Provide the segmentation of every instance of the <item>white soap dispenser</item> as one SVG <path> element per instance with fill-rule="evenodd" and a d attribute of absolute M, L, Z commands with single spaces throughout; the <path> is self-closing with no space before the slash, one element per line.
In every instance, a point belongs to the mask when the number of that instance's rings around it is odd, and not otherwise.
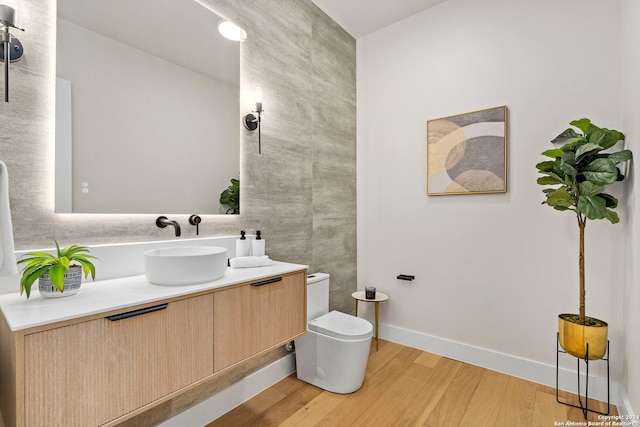
<path fill-rule="evenodd" d="M 265 254 L 265 241 L 261 236 L 261 231 L 259 230 L 257 231 L 256 232 L 256 237 L 255 239 L 251 241 L 251 252 L 252 256 L 264 256 Z"/>
<path fill-rule="evenodd" d="M 240 238 L 236 240 L 236 257 L 245 257 L 250 255 L 250 241 L 246 239 L 245 234 L 245 230 L 241 230 L 241 236 Z"/>

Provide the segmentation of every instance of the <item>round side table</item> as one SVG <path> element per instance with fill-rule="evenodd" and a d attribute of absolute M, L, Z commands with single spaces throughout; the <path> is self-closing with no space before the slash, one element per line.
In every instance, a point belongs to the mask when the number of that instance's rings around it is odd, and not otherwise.
<path fill-rule="evenodd" d="M 376 348 L 376 352 L 378 349 L 378 335 L 379 313 L 379 303 L 387 300 L 390 298 L 387 294 L 377 291 L 375 295 L 375 299 L 367 299 L 365 296 L 365 291 L 352 292 L 352 296 L 355 300 L 355 314 L 357 318 L 358 314 L 358 305 L 359 301 L 367 302 L 371 302 L 375 303 L 375 328 Z"/>

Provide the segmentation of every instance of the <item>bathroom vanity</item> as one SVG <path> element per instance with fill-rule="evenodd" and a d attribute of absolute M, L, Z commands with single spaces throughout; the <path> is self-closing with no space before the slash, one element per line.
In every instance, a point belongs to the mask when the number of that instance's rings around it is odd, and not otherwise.
<path fill-rule="evenodd" d="M 271 267 L 229 269 L 223 278 L 209 283 L 185 286 L 158 286 L 150 284 L 143 275 L 85 283 L 77 296 L 45 301 L 35 292 L 29 301 L 16 293 L 0 295 L 0 306 L 3 315 L 0 319 L 0 406 L 6 426 L 113 426 L 210 379 L 241 362 L 280 346 L 306 333 L 306 266 L 276 262 Z"/>

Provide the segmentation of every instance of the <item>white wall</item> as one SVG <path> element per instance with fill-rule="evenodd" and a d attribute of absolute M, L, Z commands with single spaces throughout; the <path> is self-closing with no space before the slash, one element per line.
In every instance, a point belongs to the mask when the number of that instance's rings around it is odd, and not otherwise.
<path fill-rule="evenodd" d="M 640 323 L 640 289 L 638 285 L 640 278 L 640 267 L 637 262 L 640 251 L 640 208 L 640 177 L 637 166 L 640 155 L 640 101 L 638 97 L 640 90 L 640 52 L 637 47 L 640 39 L 640 3 L 636 0 L 622 0 L 621 5 L 622 41 L 622 91 L 623 125 L 629 147 L 633 150 L 636 157 L 635 164 L 629 175 L 631 185 L 628 192 L 629 196 L 627 206 L 630 218 L 630 225 L 628 235 L 628 251 L 626 255 L 626 266 L 627 278 L 624 290 L 624 326 L 624 344 L 623 384 L 628 396 L 629 403 L 636 411 L 640 411 L 640 367 L 637 362 L 640 358 L 640 342 L 637 338 L 637 330 Z"/>
<path fill-rule="evenodd" d="M 534 165 L 543 159 L 540 152 L 553 146 L 548 141 L 566 128 L 571 120 L 587 116 L 600 126 L 622 129 L 620 59 L 619 3 L 596 0 L 539 1 L 515 0 L 449 0 L 421 13 L 358 40 L 358 286 L 372 285 L 392 296 L 381 311 L 382 332 L 402 329 L 554 367 L 558 313 L 578 311 L 578 229 L 573 216 L 542 205 L 543 196 Z M 426 120 L 507 104 L 509 110 L 508 193 L 490 195 L 426 196 Z M 587 228 L 587 314 L 610 321 L 613 378 L 620 380 L 624 340 L 622 315 L 624 243 L 628 220 L 622 211 L 622 224 L 612 226 L 607 222 L 590 222 Z M 412 284 L 395 280 L 399 273 L 416 275 Z M 554 381 L 548 369 L 539 382 Z M 624 190 L 621 185 L 613 190 L 618 195 Z M 574 360 L 562 363 L 573 368 Z"/>

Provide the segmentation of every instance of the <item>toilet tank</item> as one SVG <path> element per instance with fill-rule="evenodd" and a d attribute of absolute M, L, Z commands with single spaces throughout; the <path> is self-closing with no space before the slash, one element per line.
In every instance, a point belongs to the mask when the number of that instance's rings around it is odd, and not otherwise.
<path fill-rule="evenodd" d="M 324 314 L 328 313 L 329 309 L 329 274 L 323 273 L 315 273 L 307 275 L 307 321 L 309 321 L 319 317 Z"/>

